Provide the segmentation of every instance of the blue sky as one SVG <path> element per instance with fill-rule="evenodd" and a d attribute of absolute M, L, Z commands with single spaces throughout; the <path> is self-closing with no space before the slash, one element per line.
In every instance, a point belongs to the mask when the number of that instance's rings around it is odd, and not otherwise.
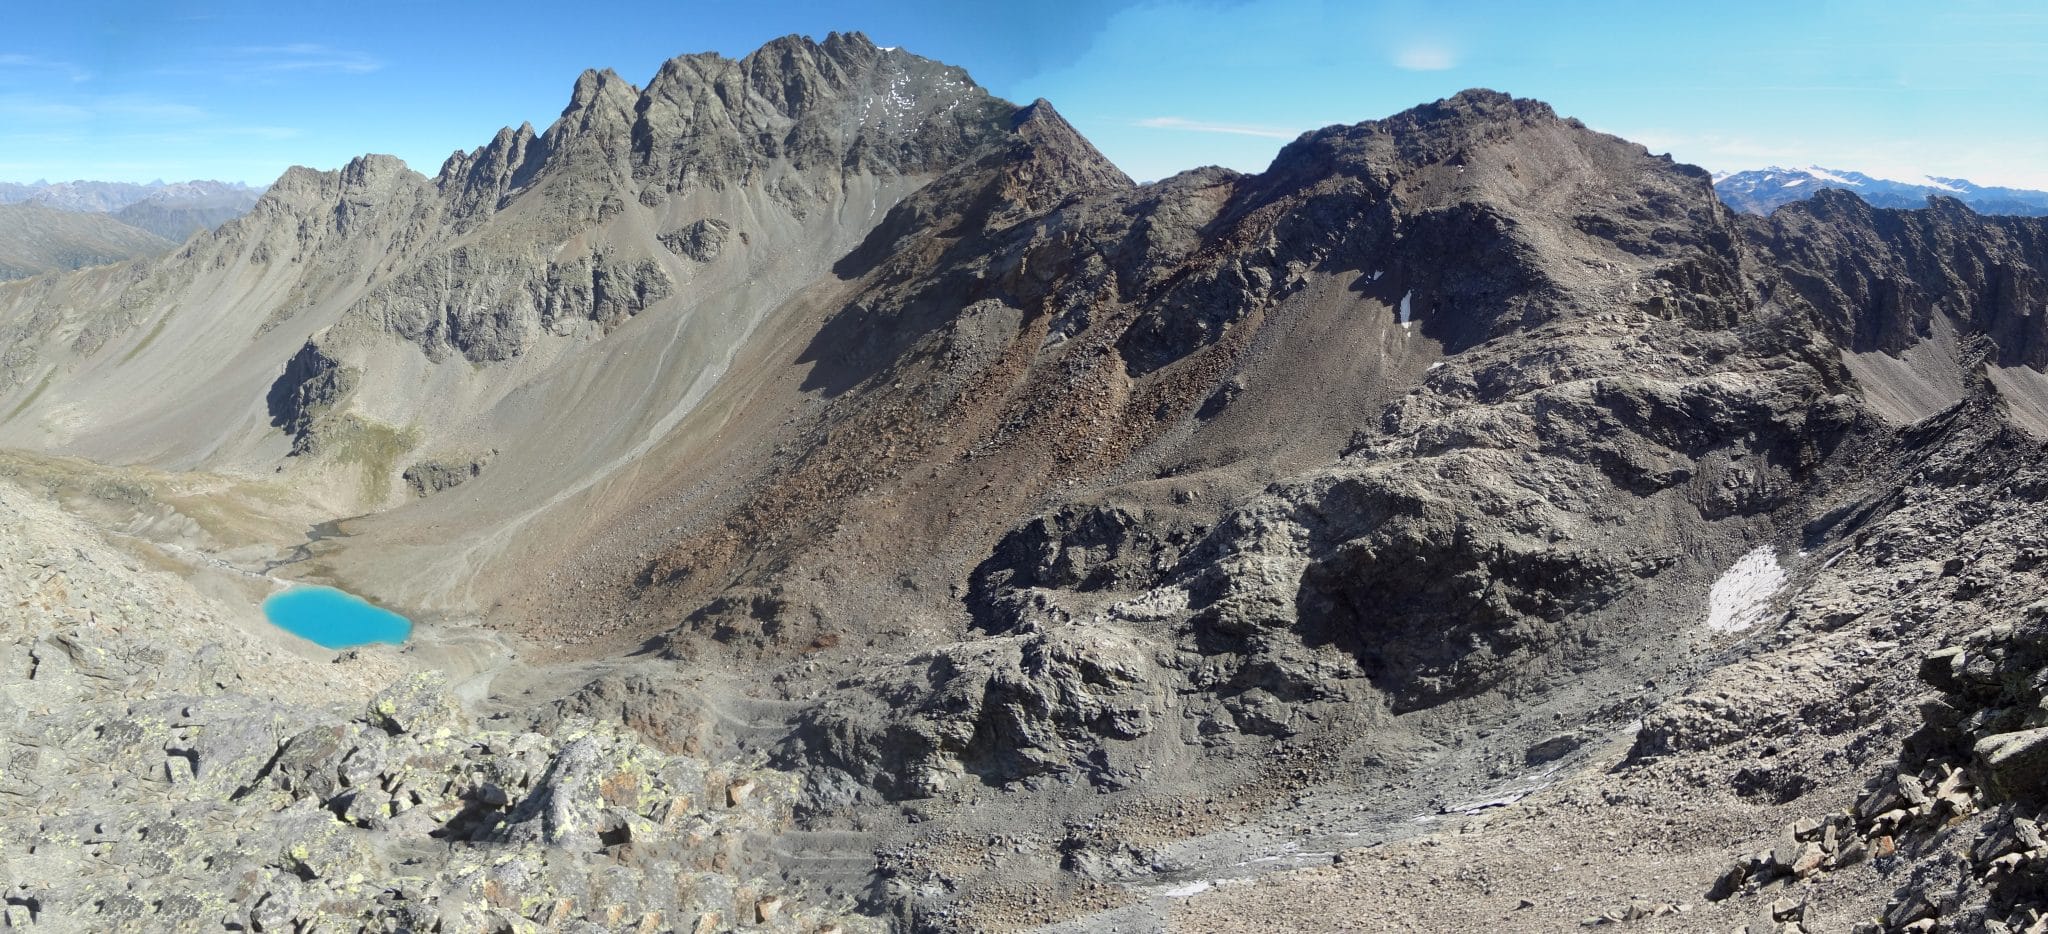
<path fill-rule="evenodd" d="M 502 125 L 551 123 L 582 68 L 610 67 L 639 84 L 672 55 L 709 50 L 739 55 L 778 35 L 860 29 L 877 41 L 964 66 L 995 93 L 1020 102 L 1045 96 L 1131 175 L 1146 180 L 1205 163 L 1260 170 L 1285 141 L 1306 128 L 1371 119 L 1478 85 L 1543 99 L 1587 123 L 1716 170 L 1813 163 L 1895 177 L 1929 174 L 2048 189 L 2048 5 L 2035 0 L 1800 0 L 1796 2 L 1339 2 L 1320 0 L 1040 0 L 1036 2 L 751 0 L 745 3 L 614 0 L 600 4 L 501 2 L 220 2 L 209 0 L 0 1 L 0 180 L 215 178 L 266 183 L 292 163 L 333 169 L 360 152 L 390 152 L 430 174 L 451 151 L 482 145 Z"/>

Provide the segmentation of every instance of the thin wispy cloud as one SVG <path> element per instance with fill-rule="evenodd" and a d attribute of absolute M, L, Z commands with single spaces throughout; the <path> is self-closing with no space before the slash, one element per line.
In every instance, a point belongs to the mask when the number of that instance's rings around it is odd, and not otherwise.
<path fill-rule="evenodd" d="M 49 101 L 18 95 L 0 96 L 0 117 L 13 122 L 54 123 L 89 121 L 93 115 L 90 109 L 81 105 Z"/>
<path fill-rule="evenodd" d="M 1421 71 L 1436 71 L 1450 69 L 1456 65 L 1456 57 L 1451 50 L 1441 45 L 1430 43 L 1415 43 L 1400 48 L 1395 51 L 1393 63 L 1396 67 L 1406 70 Z"/>
<path fill-rule="evenodd" d="M 211 115 L 203 108 L 187 104 L 162 101 L 147 98 L 117 97 L 96 100 L 89 105 L 95 116 L 163 123 L 189 123 L 207 120 Z"/>
<path fill-rule="evenodd" d="M 0 96 L 0 116 L 24 123 L 65 124 L 85 123 L 105 119 L 128 122 L 185 124 L 206 121 L 211 116 L 205 109 L 191 105 L 136 96 L 82 97 L 66 100 L 53 100 L 36 96 L 15 94 Z"/>
<path fill-rule="evenodd" d="M 31 55 L 16 53 L 0 53 L 0 71 L 25 71 L 54 73 L 73 83 L 80 83 L 91 79 L 92 73 L 72 63 Z"/>
<path fill-rule="evenodd" d="M 241 47 L 232 51 L 237 65 L 253 72 L 264 73 L 323 72 L 358 74 L 374 72 L 385 66 L 380 59 L 363 52 L 333 48 L 315 43 L 295 43 L 286 45 Z"/>
<path fill-rule="evenodd" d="M 1795 93 L 1845 93 L 1893 95 L 1928 93 L 1932 94 L 1981 93 L 1981 89 L 1963 86 L 1914 86 L 1899 84 L 1882 85 L 1818 84 L 1670 85 L 1643 84 L 1636 87 L 1641 91 L 1659 91 L 1724 94 Z"/>
<path fill-rule="evenodd" d="M 28 132 L 0 134 L 0 146 L 20 152 L 30 152 L 38 148 L 71 145 L 84 141 L 86 136 L 73 132 L 63 132 Z"/>
<path fill-rule="evenodd" d="M 158 69 L 153 73 L 160 76 L 205 78 L 228 81 L 276 82 L 293 76 L 325 74 L 356 75 L 372 73 L 385 67 L 384 60 L 365 52 L 336 48 L 316 43 L 291 43 L 276 45 L 247 46 L 203 52 L 193 63 Z"/>
<path fill-rule="evenodd" d="M 1266 126 L 1198 121 L 1176 117 L 1164 116 L 1148 118 L 1137 121 L 1136 125 L 1143 128 L 1177 130 L 1291 140 L 1298 136 L 1300 131 Z"/>
<path fill-rule="evenodd" d="M 304 132 L 301 128 L 274 126 L 234 126 L 213 131 L 221 135 L 235 136 L 273 140 L 293 139 L 302 136 Z"/>

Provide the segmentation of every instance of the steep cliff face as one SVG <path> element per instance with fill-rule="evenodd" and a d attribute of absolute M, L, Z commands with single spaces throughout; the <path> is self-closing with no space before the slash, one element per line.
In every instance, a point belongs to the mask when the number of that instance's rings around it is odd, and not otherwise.
<path fill-rule="evenodd" d="M 1995 349 L 1991 362 L 2001 366 L 2048 367 L 2048 347 L 2044 347 L 2042 310 L 2048 307 L 2048 289 L 2040 271 L 2048 266 L 2048 225 L 2037 219 L 1980 216 L 1955 199 L 1936 199 L 1927 210 L 1875 209 L 1845 192 L 1827 191 L 1751 226 L 1790 291 L 1820 311 L 1837 330 L 1835 339 L 1854 352 L 1877 351 L 1898 355 L 1931 336 L 1937 319 L 1945 318 L 1964 331 L 1985 335 Z"/>

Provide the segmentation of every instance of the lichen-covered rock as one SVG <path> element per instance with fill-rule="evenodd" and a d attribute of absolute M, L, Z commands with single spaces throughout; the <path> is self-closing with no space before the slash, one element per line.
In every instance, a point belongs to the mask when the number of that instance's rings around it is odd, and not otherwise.
<path fill-rule="evenodd" d="M 361 374 L 356 370 L 342 365 L 314 340 L 305 343 L 286 365 L 285 370 L 271 386 L 267 400 L 272 424 L 294 437 L 294 453 L 311 453 L 317 444 L 315 428 L 321 418 L 334 410 L 357 386 Z"/>
<path fill-rule="evenodd" d="M 369 706 L 370 722 L 394 735 L 411 735 L 417 742 L 444 739 L 467 727 L 467 719 L 458 702 L 448 691 L 445 677 L 433 672 L 422 672 L 407 676 L 372 699 Z"/>
<path fill-rule="evenodd" d="M 471 456 L 441 456 L 420 461 L 408 466 L 400 476 L 412 490 L 415 496 L 426 497 L 458 486 L 480 476 L 496 452 L 492 452 Z"/>

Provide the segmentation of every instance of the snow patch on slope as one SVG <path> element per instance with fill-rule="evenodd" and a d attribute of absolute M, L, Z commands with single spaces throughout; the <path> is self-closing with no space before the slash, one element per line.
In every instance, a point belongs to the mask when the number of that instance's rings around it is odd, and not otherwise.
<path fill-rule="evenodd" d="M 1783 585 L 1786 576 L 1770 546 L 1760 546 L 1741 557 L 1715 583 L 1710 591 L 1707 625 L 1710 630 L 1721 632 L 1736 632 L 1748 629 L 1762 620 L 1768 611 L 1769 601 Z"/>

